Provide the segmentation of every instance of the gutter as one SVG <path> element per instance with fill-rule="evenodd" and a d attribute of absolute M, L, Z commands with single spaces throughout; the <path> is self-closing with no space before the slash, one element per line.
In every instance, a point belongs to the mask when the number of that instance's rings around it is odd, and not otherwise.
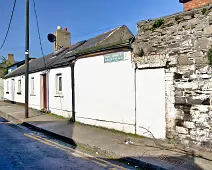
<path fill-rule="evenodd" d="M 107 47 L 95 50 L 88 52 L 82 53 L 84 52 L 77 54 L 80 56 L 89 54 L 98 52 L 103 51 L 109 50 L 116 49 L 123 47 L 131 47 L 129 43 L 125 43 L 125 44 L 116 45 L 112 47 Z"/>
<path fill-rule="evenodd" d="M 131 44 L 132 40 L 134 37 L 131 38 L 131 39 L 124 41 L 123 41 L 116 43 L 103 46 L 92 47 L 92 48 L 84 50 L 78 51 L 76 49 L 76 53 L 73 55 L 71 55 L 64 58 L 68 58 L 74 56 L 80 57 L 78 56 L 80 56 L 89 54 L 97 52 L 104 51 L 108 50 L 115 49 L 123 47 L 130 47 L 131 49 Z"/>
<path fill-rule="evenodd" d="M 77 54 L 77 52 L 69 56 L 65 56 L 64 58 L 69 58 L 74 57 L 71 59 L 69 59 L 73 61 L 74 60 L 78 57 L 80 57 L 80 56 L 89 54 L 98 52 L 103 51 L 114 49 L 122 48 L 123 47 L 127 47 L 131 48 L 131 44 L 133 39 L 135 38 L 133 37 L 128 40 L 124 42 L 123 41 L 115 44 L 111 44 L 108 46 L 103 46 L 95 49 L 95 48 L 90 49 L 83 51 L 79 51 Z M 57 64 L 59 65 L 47 66 L 46 68 L 42 68 L 31 71 L 29 71 L 29 75 L 30 74 L 41 71 L 48 69 L 58 68 L 62 66 L 64 66 L 62 67 L 68 66 L 71 61 L 67 61 L 67 63 Z M 9 75 L 5 76 L 5 78 L 9 78 L 23 75 L 26 73 L 19 73 L 21 74 L 16 74 L 11 76 Z M 83 41 L 83 42 L 71 50 L 75 50 L 78 47 L 86 42 L 87 41 Z M 50 65 L 54 63 L 55 62 L 57 61 L 54 61 L 54 62 L 50 64 Z M 23 65 L 20 67 L 24 66 L 26 65 Z M 21 67 L 16 68 L 18 69 Z M 12 74 L 12 73 L 13 72 L 9 73 Z"/>

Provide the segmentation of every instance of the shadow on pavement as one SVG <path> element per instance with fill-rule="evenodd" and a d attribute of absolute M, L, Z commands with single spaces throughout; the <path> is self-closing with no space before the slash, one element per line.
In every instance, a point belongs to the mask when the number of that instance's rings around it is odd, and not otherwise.
<path fill-rule="evenodd" d="M 77 145 L 73 139 L 71 138 L 73 135 L 74 127 L 74 123 L 69 121 L 44 121 L 46 122 L 40 121 L 37 121 L 33 122 L 23 122 L 22 125 L 38 132 L 44 133 L 45 134 L 52 138 L 57 139 L 61 141 L 71 145 L 74 150 L 77 146 Z M 66 134 L 64 134 L 64 133 L 64 128 L 66 132 Z M 68 125 L 68 129 L 67 127 Z"/>
<path fill-rule="evenodd" d="M 147 157 L 143 156 L 137 157 L 126 157 L 114 159 L 104 159 L 107 161 L 114 162 L 114 161 L 126 164 L 127 165 L 137 169 L 158 170 L 167 170 L 171 169 L 176 170 L 202 170 L 206 168 L 201 167 L 195 163 L 195 159 L 193 157 L 185 156 L 171 156 L 161 155 L 157 157 Z"/>

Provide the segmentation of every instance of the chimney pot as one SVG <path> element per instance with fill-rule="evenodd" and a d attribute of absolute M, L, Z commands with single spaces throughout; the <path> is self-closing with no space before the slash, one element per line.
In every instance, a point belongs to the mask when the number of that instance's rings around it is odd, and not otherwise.
<path fill-rule="evenodd" d="M 184 11 L 186 11 L 201 7 L 208 5 L 211 3 L 212 3 L 212 0 L 180 0 L 181 4 L 183 1 L 184 5 Z"/>
<path fill-rule="evenodd" d="M 62 30 L 62 27 L 61 26 L 57 26 L 57 30 Z"/>
<path fill-rule="evenodd" d="M 64 28 L 65 31 L 68 31 L 68 28 Z"/>

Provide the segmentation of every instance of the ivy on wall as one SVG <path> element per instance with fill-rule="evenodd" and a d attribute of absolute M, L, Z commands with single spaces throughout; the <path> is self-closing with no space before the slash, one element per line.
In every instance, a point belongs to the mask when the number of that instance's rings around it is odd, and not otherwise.
<path fill-rule="evenodd" d="M 156 20 L 152 26 L 152 30 L 154 30 L 162 26 L 164 22 L 164 19 L 162 18 L 157 20 Z"/>
<path fill-rule="evenodd" d="M 208 56 L 209 64 L 210 65 L 212 66 L 212 48 L 210 48 L 208 52 Z"/>

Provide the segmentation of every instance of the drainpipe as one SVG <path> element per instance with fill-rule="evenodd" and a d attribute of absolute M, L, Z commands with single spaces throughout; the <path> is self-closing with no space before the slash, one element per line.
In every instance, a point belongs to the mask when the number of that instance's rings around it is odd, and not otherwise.
<path fill-rule="evenodd" d="M 75 61 L 74 61 L 70 63 L 71 71 L 71 81 L 72 95 L 72 116 L 71 121 L 74 122 L 75 122 L 75 84 L 74 71 Z"/>
<path fill-rule="evenodd" d="M 138 66 L 137 68 L 137 63 L 135 63 L 134 76 L 134 82 L 135 96 L 134 103 L 135 101 L 135 110 L 134 108 L 135 116 L 135 135 L 137 132 L 137 102 L 136 104 L 137 100 L 137 86 L 136 82 L 137 84 L 136 79 L 136 73 Z"/>
<path fill-rule="evenodd" d="M 49 76 L 50 70 L 47 70 L 47 75 L 46 73 L 47 77 L 47 83 L 48 81 L 47 87 L 47 91 L 48 89 L 47 94 L 47 98 L 48 104 L 47 102 L 48 107 L 47 105 L 47 111 L 50 112 L 49 99 Z"/>

